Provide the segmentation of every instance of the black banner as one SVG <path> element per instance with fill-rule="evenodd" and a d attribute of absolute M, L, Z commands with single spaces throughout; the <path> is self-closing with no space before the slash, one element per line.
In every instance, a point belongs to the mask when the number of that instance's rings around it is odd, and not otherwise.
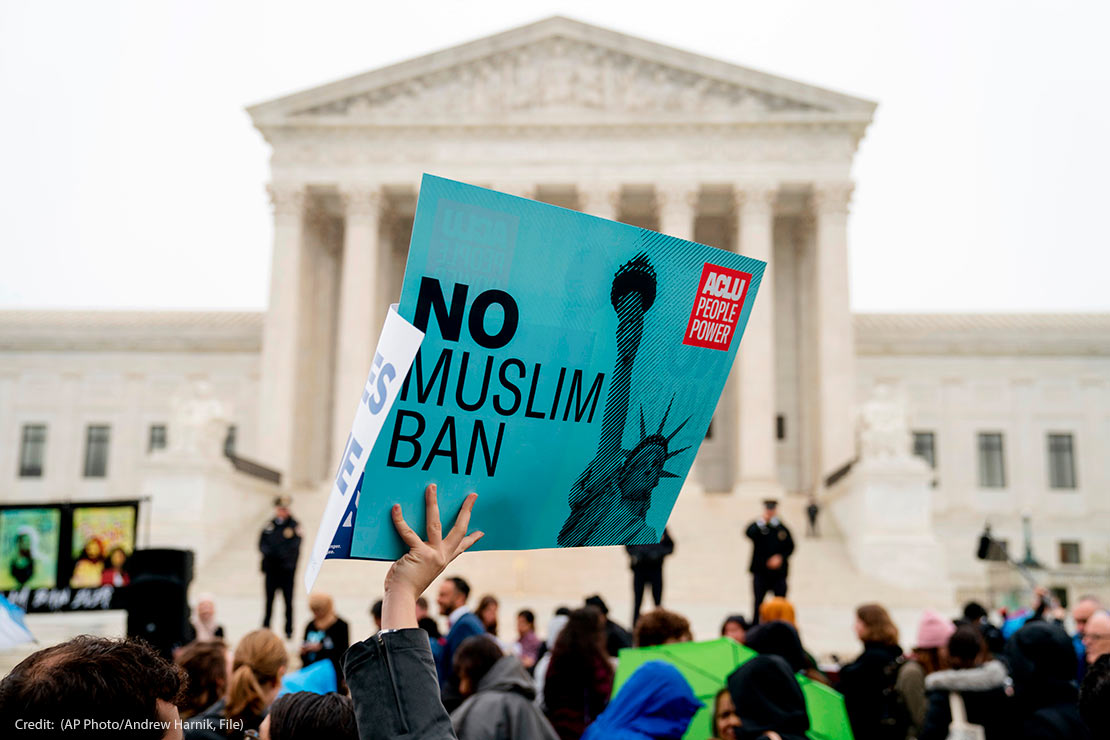
<path fill-rule="evenodd" d="M 139 500 L 115 501 L 71 503 L 17 504 L 0 504 L 0 590 L 10 602 L 28 612 L 46 612 L 111 609 L 114 591 L 129 582 L 126 566 L 127 560 L 135 549 Z"/>

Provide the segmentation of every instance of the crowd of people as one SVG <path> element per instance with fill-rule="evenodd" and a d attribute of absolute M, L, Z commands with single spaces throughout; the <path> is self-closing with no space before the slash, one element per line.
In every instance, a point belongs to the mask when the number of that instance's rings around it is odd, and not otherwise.
<path fill-rule="evenodd" d="M 442 624 L 436 620 L 422 594 L 482 533 L 467 533 L 474 496 L 469 497 L 446 535 L 432 524 L 424 541 L 393 511 L 394 526 L 410 550 L 388 571 L 383 598 L 372 606 L 377 633 L 351 645 L 348 627 L 327 595 L 314 592 L 298 656 L 268 627 L 249 632 L 231 649 L 207 595 L 193 620 L 195 638 L 168 660 L 141 641 L 83 636 L 33 653 L 0 682 L 1 735 L 215 739 L 222 738 L 404 738 L 478 740 L 639 740 L 692 737 L 714 740 L 802 740 L 811 726 L 800 679 L 830 685 L 842 694 L 855 740 L 942 740 L 953 737 L 982 737 L 986 740 L 1110 738 L 1110 615 L 1094 596 L 1080 599 L 1069 615 L 1054 608 L 1043 592 L 1031 613 L 996 626 L 981 606 L 971 603 L 956 620 L 929 609 L 922 614 L 914 639 L 904 640 L 884 607 L 865 603 L 856 610 L 855 632 L 861 645 L 858 657 L 843 665 L 819 664 L 805 647 L 796 623 L 795 607 L 783 594 L 762 600 L 755 618 L 726 615 L 719 632 L 756 653 L 727 676 L 713 698 L 698 697 L 681 671 L 660 659 L 643 663 L 614 691 L 621 649 L 692 641 L 691 623 L 679 613 L 659 606 L 638 616 L 631 633 L 610 617 L 603 599 L 596 595 L 558 610 L 541 638 L 532 611 L 517 612 L 513 639 L 499 625 L 499 601 L 491 594 L 472 600 L 469 582 L 455 574 L 442 580 L 435 598 Z M 334 669 L 336 691 L 316 693 L 283 689 L 291 670 L 318 664 Z M 776 546 L 787 546 L 770 512 L 753 534 Z M 426 495 L 427 522 L 440 522 L 434 486 Z M 707 704 L 711 716 L 704 726 L 690 726 L 695 714 Z M 774 576 L 756 591 L 783 592 Z M 64 719 L 80 721 L 77 727 L 62 728 Z"/>

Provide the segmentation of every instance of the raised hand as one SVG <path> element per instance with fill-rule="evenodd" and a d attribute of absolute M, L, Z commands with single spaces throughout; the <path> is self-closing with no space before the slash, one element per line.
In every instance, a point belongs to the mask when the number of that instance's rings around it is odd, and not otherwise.
<path fill-rule="evenodd" d="M 400 505 L 396 504 L 392 507 L 391 514 L 394 526 L 404 543 L 409 546 L 410 550 L 392 565 L 385 578 L 382 621 L 382 629 L 397 629 L 417 627 L 415 601 L 455 558 L 480 539 L 484 533 L 480 531 L 467 534 L 470 517 L 477 497 L 475 493 L 468 495 L 462 505 L 452 528 L 444 538 L 442 532 L 435 484 L 429 484 L 425 490 L 427 541 L 422 540 L 403 519 Z"/>

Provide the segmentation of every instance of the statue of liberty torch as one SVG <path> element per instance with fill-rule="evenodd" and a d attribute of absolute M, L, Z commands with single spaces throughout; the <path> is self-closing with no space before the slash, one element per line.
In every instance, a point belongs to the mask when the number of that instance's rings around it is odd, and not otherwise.
<path fill-rule="evenodd" d="M 688 421 L 684 421 L 668 435 L 664 436 L 664 429 L 671 407 L 670 403 L 655 433 L 647 435 L 641 406 L 639 415 L 640 441 L 630 450 L 623 448 L 623 436 L 628 417 L 628 406 L 632 372 L 643 333 L 645 313 L 653 306 L 656 295 L 656 274 L 646 255 L 640 254 L 619 268 L 614 277 L 610 297 L 618 318 L 616 359 L 605 407 L 597 451 L 593 459 L 574 484 L 569 497 L 571 511 L 558 535 L 558 545 L 566 547 L 597 545 L 657 543 L 661 535 L 646 523 L 652 493 L 661 478 L 678 477 L 664 469 L 664 461 L 688 449 L 669 450 L 671 441 Z"/>

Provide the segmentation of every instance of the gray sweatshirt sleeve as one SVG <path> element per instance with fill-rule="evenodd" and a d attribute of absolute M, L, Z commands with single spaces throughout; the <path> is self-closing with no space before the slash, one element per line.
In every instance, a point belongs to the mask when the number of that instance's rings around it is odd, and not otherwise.
<path fill-rule="evenodd" d="M 347 651 L 344 662 L 346 679 L 349 686 L 354 707 L 360 740 L 372 740 L 392 738 L 419 740 L 457 740 L 448 715 L 441 702 L 438 682 L 427 634 L 421 629 L 405 629 L 377 636 L 355 644 Z"/>

